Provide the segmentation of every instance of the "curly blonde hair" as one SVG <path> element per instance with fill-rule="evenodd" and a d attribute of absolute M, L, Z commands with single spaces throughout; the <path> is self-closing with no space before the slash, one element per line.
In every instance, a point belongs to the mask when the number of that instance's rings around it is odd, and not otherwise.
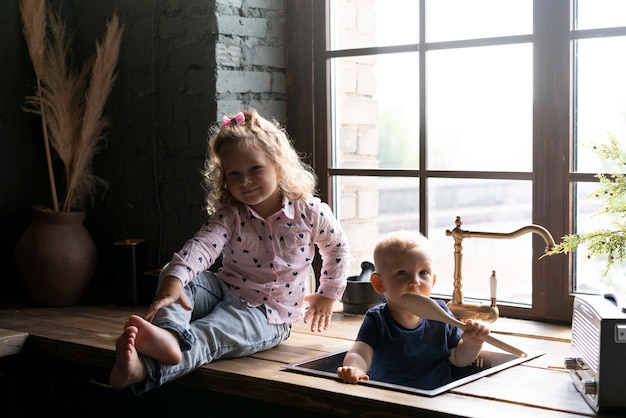
<path fill-rule="evenodd" d="M 251 109 L 243 112 L 245 119 L 244 123 L 237 123 L 234 118 L 230 124 L 215 124 L 209 130 L 208 153 L 203 172 L 204 185 L 207 192 L 206 205 L 207 212 L 211 215 L 220 205 L 236 205 L 240 204 L 232 195 L 228 187 L 220 156 L 220 152 L 224 146 L 234 144 L 245 149 L 256 148 L 264 152 L 272 162 L 278 175 L 278 184 L 283 195 L 291 200 L 297 200 L 312 195 L 316 192 L 317 178 L 312 168 L 301 160 L 285 130 L 274 120 L 270 121 L 259 115 L 256 110 Z"/>

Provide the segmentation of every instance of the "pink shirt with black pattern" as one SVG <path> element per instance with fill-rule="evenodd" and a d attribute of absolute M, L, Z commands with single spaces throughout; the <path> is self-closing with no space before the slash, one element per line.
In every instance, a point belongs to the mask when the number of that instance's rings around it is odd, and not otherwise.
<path fill-rule="evenodd" d="M 293 323 L 303 316 L 307 277 L 317 246 L 322 257 L 322 267 L 319 273 L 320 285 L 316 292 L 332 299 L 341 299 L 346 283 L 350 261 L 350 251 L 344 231 L 328 205 L 315 196 L 297 201 L 283 200 L 282 208 L 274 214 L 263 220 L 250 206 L 222 207 L 212 214 L 207 222 L 173 257 L 160 276 L 172 275 L 178 277 L 185 285 L 198 274 L 211 266 L 223 252 L 222 267 L 217 274 L 239 298 L 253 308 L 264 304 L 269 323 Z"/>

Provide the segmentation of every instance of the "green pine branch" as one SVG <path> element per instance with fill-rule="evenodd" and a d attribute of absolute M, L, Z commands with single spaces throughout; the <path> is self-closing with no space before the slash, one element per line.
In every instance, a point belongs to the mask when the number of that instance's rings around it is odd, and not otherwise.
<path fill-rule="evenodd" d="M 574 252 L 582 245 L 587 245 L 588 251 L 587 258 L 599 258 L 603 256 L 607 256 L 607 262 L 603 275 L 604 277 L 612 267 L 625 261 L 626 257 L 626 177 L 621 171 L 609 175 L 595 174 L 600 184 L 599 189 L 588 197 L 604 202 L 604 207 L 593 216 L 605 214 L 610 215 L 616 220 L 612 224 L 615 229 L 599 229 L 585 233 L 573 234 L 562 237 L 562 241 L 544 255 L 566 254 Z M 592 144 L 590 148 L 602 159 L 606 161 L 613 161 L 619 169 L 626 169 L 626 160 L 625 155 L 614 136 L 610 134 L 608 142 L 600 145 Z"/>

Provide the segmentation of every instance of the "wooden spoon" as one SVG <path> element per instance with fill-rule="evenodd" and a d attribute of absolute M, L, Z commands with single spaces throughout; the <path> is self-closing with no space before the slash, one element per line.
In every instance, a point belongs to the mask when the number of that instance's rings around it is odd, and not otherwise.
<path fill-rule="evenodd" d="M 448 323 L 464 331 L 468 328 L 464 323 L 452 317 L 432 299 L 418 294 L 406 294 L 402 296 L 402 301 L 405 307 L 417 316 L 428 319 Z M 523 358 L 527 357 L 526 353 L 490 335 L 480 338 L 486 342 L 507 352 Z"/>

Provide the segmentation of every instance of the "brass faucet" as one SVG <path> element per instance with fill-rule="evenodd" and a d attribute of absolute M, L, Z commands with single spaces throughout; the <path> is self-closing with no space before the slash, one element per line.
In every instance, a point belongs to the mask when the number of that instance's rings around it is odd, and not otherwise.
<path fill-rule="evenodd" d="M 510 233 L 484 232 L 468 231 L 461 229 L 462 222 L 460 216 L 457 216 L 455 221 L 456 227 L 452 230 L 446 230 L 446 235 L 454 238 L 454 288 L 452 296 L 452 300 L 448 303 L 448 306 L 458 320 L 473 319 L 480 319 L 487 322 L 493 322 L 499 318 L 499 310 L 496 304 L 495 292 L 492 290 L 491 300 L 491 304 L 465 303 L 463 299 L 461 267 L 462 265 L 462 240 L 465 238 L 479 238 L 512 239 L 530 232 L 540 235 L 546 243 L 546 252 L 556 245 L 554 239 L 547 229 L 541 226 L 533 224 L 525 226 L 517 230 Z M 495 271 L 491 278 L 495 280 Z M 494 285 L 492 282 L 492 289 L 494 289 Z"/>

